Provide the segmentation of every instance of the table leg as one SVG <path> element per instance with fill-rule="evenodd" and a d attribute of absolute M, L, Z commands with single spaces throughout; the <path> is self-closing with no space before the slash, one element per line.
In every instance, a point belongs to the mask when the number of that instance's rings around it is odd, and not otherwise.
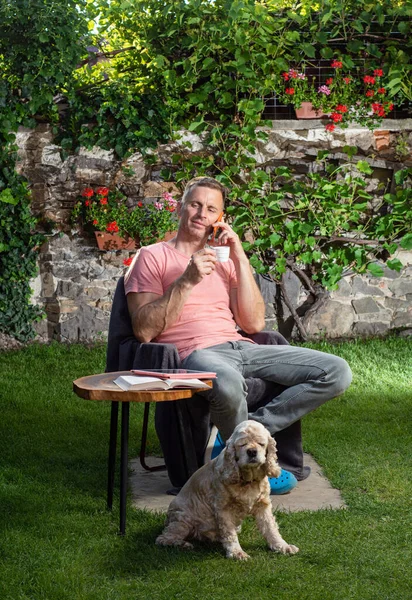
<path fill-rule="evenodd" d="M 129 409 L 130 407 L 129 402 L 123 402 L 122 405 L 121 428 L 121 453 L 120 476 L 120 535 L 124 535 L 126 526 L 126 503 L 127 497 L 128 475 L 128 447 L 129 425 Z"/>
<path fill-rule="evenodd" d="M 118 416 L 118 408 L 119 402 L 112 400 L 111 407 L 110 433 L 109 442 L 108 474 L 107 501 L 107 509 L 112 510 L 114 483 L 116 452 L 117 438 Z"/>
<path fill-rule="evenodd" d="M 174 402 L 178 427 L 180 441 L 186 473 L 188 478 L 199 468 L 197 461 L 195 447 L 193 439 L 189 416 L 185 400 Z"/>
<path fill-rule="evenodd" d="M 145 459 L 146 457 L 147 433 L 150 407 L 150 401 L 145 403 L 143 420 L 140 452 L 139 457 L 141 466 L 146 470 L 150 472 L 160 471 L 166 469 L 166 465 L 148 466 Z"/>

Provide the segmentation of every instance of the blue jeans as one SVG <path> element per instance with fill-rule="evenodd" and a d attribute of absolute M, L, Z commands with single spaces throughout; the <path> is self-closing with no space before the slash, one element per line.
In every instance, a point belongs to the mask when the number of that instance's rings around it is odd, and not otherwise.
<path fill-rule="evenodd" d="M 246 341 L 236 341 L 221 344 L 203 349 L 196 350 L 183 360 L 182 365 L 186 369 L 214 371 L 218 374 L 211 391 L 202 393 L 209 400 L 211 419 L 226 441 L 239 423 L 249 418 L 261 422 L 272 434 L 284 429 L 330 399 L 342 394 L 350 385 L 352 378 L 350 367 L 345 360 L 337 356 L 310 349 L 285 345 L 259 345 Z M 255 377 L 271 381 L 286 386 L 286 389 L 264 406 L 249 415 L 246 401 L 247 389 L 245 381 L 247 377 Z"/>

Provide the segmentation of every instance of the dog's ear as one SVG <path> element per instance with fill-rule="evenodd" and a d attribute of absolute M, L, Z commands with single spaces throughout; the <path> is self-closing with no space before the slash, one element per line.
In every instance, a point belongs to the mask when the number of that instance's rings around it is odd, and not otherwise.
<path fill-rule="evenodd" d="M 235 484 L 240 482 L 240 473 L 237 461 L 236 460 L 236 453 L 234 443 L 231 436 L 227 442 L 226 446 L 219 457 L 220 459 L 220 477 L 223 483 L 231 485 Z"/>
<path fill-rule="evenodd" d="M 268 441 L 265 466 L 266 468 L 266 475 L 269 477 L 278 477 L 281 473 L 281 469 L 277 461 L 276 443 L 272 436 L 268 432 Z"/>

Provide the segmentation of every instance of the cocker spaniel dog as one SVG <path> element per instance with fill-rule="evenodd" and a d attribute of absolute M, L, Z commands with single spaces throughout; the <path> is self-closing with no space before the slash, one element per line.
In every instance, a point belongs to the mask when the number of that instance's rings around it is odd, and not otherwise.
<path fill-rule="evenodd" d="M 195 472 L 170 505 L 165 529 L 156 540 L 156 544 L 194 548 L 188 539 L 220 541 L 224 547 L 227 557 L 242 560 L 250 558 L 240 545 L 238 538 L 241 524 L 246 516 L 253 515 L 262 534 L 267 541 L 271 550 L 286 554 L 295 554 L 299 550 L 296 546 L 287 544 L 280 535 L 272 510 L 268 477 L 278 477 L 281 470 L 277 462 L 276 445 L 266 428 L 257 422 L 248 419 L 237 426 L 221 454 Z"/>

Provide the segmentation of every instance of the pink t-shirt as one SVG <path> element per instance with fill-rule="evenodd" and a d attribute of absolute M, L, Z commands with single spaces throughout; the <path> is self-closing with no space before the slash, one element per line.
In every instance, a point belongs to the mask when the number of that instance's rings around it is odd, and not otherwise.
<path fill-rule="evenodd" d="M 230 260 L 224 263 L 217 263 L 214 271 L 194 287 L 177 321 L 169 328 L 153 340 L 160 343 L 170 343 L 175 344 L 182 360 L 196 349 L 208 347 L 229 341 L 244 339 L 237 330 L 233 315 L 229 307 L 230 303 L 230 290 L 237 287 L 236 273 L 234 263 Z M 165 242 L 161 242 L 141 249 L 138 259 L 133 264 L 125 285 L 126 294 L 133 292 L 147 292 L 163 296 L 169 287 L 187 268 L 189 258 Z"/>

